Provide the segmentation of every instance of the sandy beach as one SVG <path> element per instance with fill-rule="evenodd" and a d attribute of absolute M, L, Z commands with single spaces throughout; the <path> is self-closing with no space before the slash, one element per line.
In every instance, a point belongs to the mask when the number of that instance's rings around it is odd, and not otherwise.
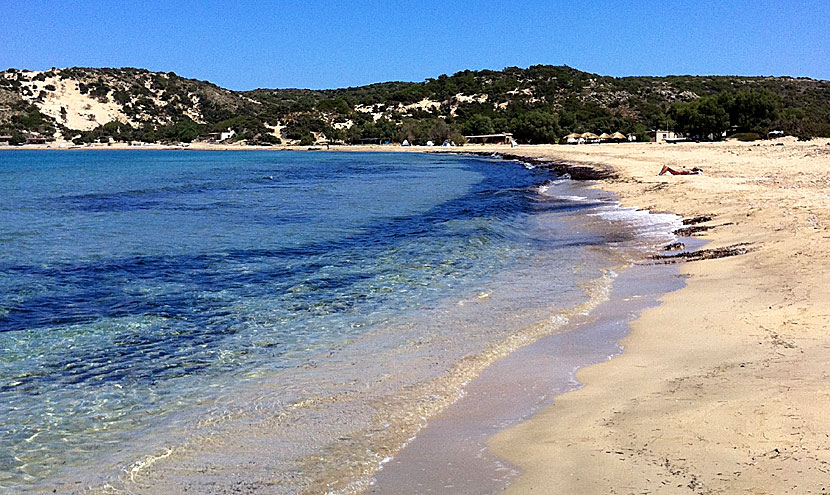
<path fill-rule="evenodd" d="M 624 204 L 691 217 L 711 216 L 697 235 L 709 242 L 705 250 L 744 245 L 750 252 L 735 256 L 687 262 L 679 268 L 688 278 L 686 288 L 664 296 L 661 306 L 645 311 L 631 326 L 623 355 L 577 373 L 585 388 L 558 397 L 553 405 L 531 420 L 490 438 L 492 450 L 525 471 L 508 493 L 823 493 L 830 483 L 830 387 L 827 380 L 830 357 L 830 290 L 827 286 L 830 207 L 830 143 L 823 139 L 805 143 L 792 141 L 737 143 L 517 148 L 516 153 L 612 168 L 620 177 L 601 186 L 620 195 Z M 663 164 L 679 168 L 703 167 L 701 176 L 656 176 Z"/>
<path fill-rule="evenodd" d="M 224 2 L 149 2 L 111 14 L 93 2 L 50 2 L 47 9 L 12 0 L 5 3 L 0 74 L 0 494 L 465 495 L 830 494 L 830 63 L 829 0 L 671 5 L 534 2 L 470 6 L 428 1 L 386 10 L 367 2 L 291 6 L 265 1 L 228 9 Z"/>
<path fill-rule="evenodd" d="M 617 176 L 596 185 L 618 195 L 623 205 L 695 219 L 688 234 L 706 241 L 705 251 L 732 250 L 737 255 L 681 262 L 677 267 L 687 278 L 685 288 L 663 296 L 661 305 L 643 312 L 631 325 L 622 356 L 578 371 L 577 378 L 585 387 L 555 398 L 555 403 L 527 421 L 489 438 L 492 451 L 522 471 L 507 493 L 823 493 L 830 483 L 830 387 L 828 379 L 830 356 L 830 288 L 825 284 L 830 271 L 828 244 L 830 219 L 830 140 L 802 142 L 786 139 L 753 143 L 620 144 L 567 146 L 471 146 L 449 149 L 386 146 L 336 147 L 356 151 L 436 151 L 501 153 L 584 165 L 612 172 Z M 703 175 L 657 176 L 663 164 L 676 169 L 703 168 Z"/>
<path fill-rule="evenodd" d="M 618 176 L 596 185 L 617 194 L 624 205 L 695 219 L 686 234 L 707 241 L 706 252 L 731 251 L 737 255 L 684 262 L 678 268 L 688 278 L 686 287 L 662 297 L 662 305 L 642 313 L 623 342 L 624 355 L 578 371 L 577 378 L 585 387 L 556 398 L 555 404 L 528 421 L 490 438 L 490 449 L 525 472 L 509 489 L 507 493 L 823 493 L 830 483 L 830 387 L 827 382 L 830 357 L 830 290 L 827 286 L 830 209 L 830 141 L 823 139 L 801 142 L 786 138 L 753 143 L 630 144 L 589 146 L 466 146 L 461 151 L 510 154 L 535 159 L 548 159 L 610 171 Z M 657 175 L 664 164 L 676 169 L 703 168 L 703 175 Z M 389 147 L 366 147 L 376 151 Z M 418 148 L 396 150 L 425 151 Z"/>

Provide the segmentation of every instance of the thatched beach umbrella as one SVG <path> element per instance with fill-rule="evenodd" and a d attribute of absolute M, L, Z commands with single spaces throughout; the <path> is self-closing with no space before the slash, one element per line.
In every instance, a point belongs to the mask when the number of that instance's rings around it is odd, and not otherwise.
<path fill-rule="evenodd" d="M 608 140 L 612 138 L 612 136 L 611 135 L 606 133 L 602 133 L 599 137 L 600 140 Z"/>
<path fill-rule="evenodd" d="M 593 133 L 589 132 L 586 132 L 582 134 L 581 137 L 587 140 L 588 139 L 599 139 L 599 136 Z"/>
<path fill-rule="evenodd" d="M 627 138 L 625 135 L 618 131 L 611 135 L 611 138 L 615 140 L 626 140 Z"/>
<path fill-rule="evenodd" d="M 565 136 L 564 139 L 578 139 L 582 137 L 582 135 L 577 133 L 572 133 Z"/>

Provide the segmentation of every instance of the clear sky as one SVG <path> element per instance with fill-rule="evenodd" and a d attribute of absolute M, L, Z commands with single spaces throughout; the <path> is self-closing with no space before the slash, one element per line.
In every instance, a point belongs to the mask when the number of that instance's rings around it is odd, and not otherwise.
<path fill-rule="evenodd" d="M 578 69 L 612 76 L 691 74 L 786 75 L 830 79 L 830 0 L 548 1 L 391 1 L 230 1 L 146 0 L 140 1 L 0 0 L 0 68 L 39 69 L 74 66 L 105 67 L 139 67 L 207 80 L 235 90 L 269 87 L 331 88 L 394 80 L 414 81 L 467 69 L 497 69 L 538 64 L 569 65 Z"/>

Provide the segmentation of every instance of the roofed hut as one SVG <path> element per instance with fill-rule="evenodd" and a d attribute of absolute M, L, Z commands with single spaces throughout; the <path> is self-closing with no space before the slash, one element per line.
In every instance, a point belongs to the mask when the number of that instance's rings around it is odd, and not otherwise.
<path fill-rule="evenodd" d="M 586 142 L 590 143 L 599 141 L 600 136 L 590 132 L 586 132 L 581 135 L 581 136 Z"/>

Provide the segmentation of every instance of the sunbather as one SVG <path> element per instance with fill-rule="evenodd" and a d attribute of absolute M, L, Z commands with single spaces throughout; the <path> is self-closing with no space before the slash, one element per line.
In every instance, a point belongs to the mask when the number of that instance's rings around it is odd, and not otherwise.
<path fill-rule="evenodd" d="M 690 170 L 679 170 L 673 169 L 665 164 L 658 175 L 663 175 L 667 172 L 672 175 L 699 175 L 702 173 L 702 169 L 695 167 Z"/>

